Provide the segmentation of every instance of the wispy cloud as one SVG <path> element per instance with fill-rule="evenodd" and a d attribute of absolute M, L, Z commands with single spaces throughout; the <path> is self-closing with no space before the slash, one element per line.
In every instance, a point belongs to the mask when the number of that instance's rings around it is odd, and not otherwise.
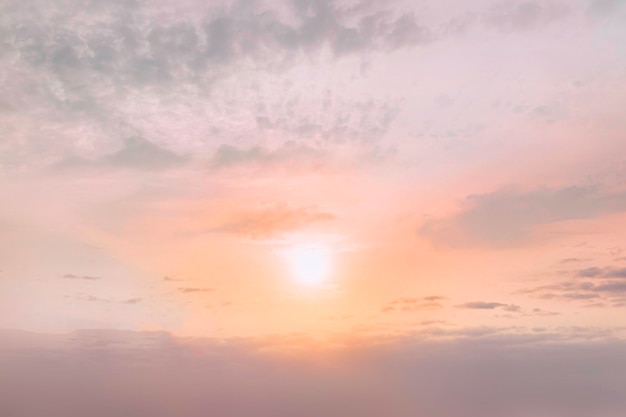
<path fill-rule="evenodd" d="M 181 287 L 177 289 L 179 292 L 188 294 L 191 293 L 201 293 L 212 292 L 216 290 L 212 288 L 206 288 L 186 287 Z"/>
<path fill-rule="evenodd" d="M 184 279 L 180 278 L 173 277 L 169 276 L 164 276 L 163 279 L 163 281 L 172 282 L 177 282 L 184 281 Z"/>
<path fill-rule="evenodd" d="M 501 309 L 508 312 L 518 312 L 521 310 L 520 306 L 512 304 L 507 304 L 495 302 L 489 302 L 478 301 L 474 302 L 469 302 L 458 305 L 455 307 L 463 309 L 486 310 Z"/>
<path fill-rule="evenodd" d="M 226 84 L 237 74 L 250 70 L 263 74 L 279 74 L 299 64 L 302 56 L 315 56 L 330 50 L 332 60 L 357 54 L 387 53 L 429 43 L 432 39 L 429 29 L 420 24 L 412 12 L 383 5 L 345 7 L 341 2 L 329 1 L 286 2 L 282 3 L 242 2 L 222 7 L 203 7 L 200 13 L 190 4 L 185 7 L 148 1 L 87 3 L 73 0 L 69 2 L 56 1 L 23 3 L 18 1 L 3 2 L 0 12 L 5 18 L 0 22 L 6 59 L 2 61 L 3 73 L 14 82 L 2 85 L 3 96 L 0 113 L 12 116 L 2 120 L 22 133 L 6 138 L 4 149 L 8 155 L 42 154 L 57 167 L 98 167 L 158 170 L 177 166 L 188 161 L 195 144 L 187 138 L 194 132 L 195 140 L 213 144 L 213 150 L 235 136 L 232 110 L 218 118 L 206 108 L 206 96 L 213 96 L 210 105 L 216 105 L 215 87 Z M 390 115 L 385 111 L 370 124 L 366 122 L 369 111 L 361 112 L 355 107 L 357 117 L 346 123 L 344 111 L 335 108 L 334 114 L 339 117 L 328 123 L 304 117 L 275 117 L 253 110 L 250 121 L 258 128 L 287 131 L 296 137 L 311 131 L 334 138 L 366 126 L 359 134 L 370 135 L 379 128 L 387 129 Z M 264 151 L 252 145 L 249 151 L 241 150 L 241 156 L 278 161 L 295 149 Z M 214 166 L 226 166 L 234 155 L 226 145 L 215 154 Z M 234 106 L 239 117 L 244 114 L 249 102 Z M 209 138 L 225 129 L 229 131 L 226 138 Z M 19 164 L 38 165 L 35 160 L 27 159 Z M 177 142 L 178 150 L 171 147 L 172 142 Z M 249 134 L 247 127 L 239 134 Z"/>
<path fill-rule="evenodd" d="M 520 293 L 529 295 L 548 300 L 588 302 L 593 301 L 595 307 L 621 307 L 626 299 L 626 281 L 619 279 L 604 279 L 592 282 L 575 279 L 553 284 L 527 288 L 520 291 Z"/>
<path fill-rule="evenodd" d="M 335 219 L 335 215 L 329 212 L 320 210 L 315 207 L 294 207 L 284 204 L 277 204 L 255 209 L 236 212 L 229 216 L 219 225 L 209 230 L 212 232 L 233 234 L 238 236 L 255 239 L 261 239 L 272 238 L 285 233 L 302 229 L 316 223 L 331 221 Z"/>
<path fill-rule="evenodd" d="M 102 277 L 86 275 L 81 275 L 71 274 L 67 273 L 69 274 L 64 274 L 63 277 L 64 279 L 81 280 L 91 281 L 100 280 L 102 279 Z"/>
<path fill-rule="evenodd" d="M 242 149 L 229 145 L 221 145 L 217 150 L 210 164 L 211 168 L 216 169 L 220 169 L 240 167 L 256 168 L 263 167 L 277 167 L 286 166 L 291 167 L 295 164 L 302 165 L 308 165 L 312 168 L 323 165 L 324 161 L 322 152 L 312 147 L 302 144 L 297 144 L 293 142 L 286 142 L 278 148 L 271 150 L 258 146 L 256 146 L 246 149 Z"/>
<path fill-rule="evenodd" d="M 405 297 L 399 298 L 388 303 L 381 308 L 381 312 L 392 312 L 396 311 L 405 312 L 412 312 L 426 310 L 439 309 L 444 307 L 442 303 L 447 297 L 439 296 L 428 296 L 426 297 Z"/>
<path fill-rule="evenodd" d="M 576 277 L 587 278 L 622 278 L 626 279 L 626 268 L 618 268 L 606 267 L 602 268 L 598 267 L 589 267 L 576 271 Z"/>

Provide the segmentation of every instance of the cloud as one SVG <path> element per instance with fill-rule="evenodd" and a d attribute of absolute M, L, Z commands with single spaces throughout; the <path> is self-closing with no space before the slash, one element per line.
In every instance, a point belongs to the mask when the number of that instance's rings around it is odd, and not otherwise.
<path fill-rule="evenodd" d="M 0 337 L 0 387 L 0 410 L 3 415 L 50 415 L 107 417 L 112 415 L 165 417 L 180 414 L 190 417 L 206 416 L 208 410 L 217 415 L 272 417 L 290 417 L 304 414 L 315 415 L 374 417 L 385 415 L 396 417 L 434 416 L 442 417 L 561 416 L 586 416 L 609 417 L 625 414 L 626 404 L 621 388 L 626 385 L 626 350 L 623 341 L 611 340 L 611 335 L 598 329 L 541 329 L 515 334 L 495 329 L 459 329 L 465 337 L 448 340 L 431 340 L 423 337 L 357 338 L 338 340 L 333 349 L 317 348 L 301 336 L 225 340 L 177 338 L 163 332 L 147 333 L 105 331 L 85 331 L 64 335 L 44 335 L 4 331 Z"/>
<path fill-rule="evenodd" d="M 79 298 L 85 301 L 94 302 L 110 303 L 110 300 L 98 297 L 91 295 L 86 295 L 88 296 L 81 297 Z"/>
<path fill-rule="evenodd" d="M 221 145 L 216 151 L 210 163 L 211 169 L 222 169 L 240 167 L 250 167 L 254 168 L 265 167 L 274 167 L 289 166 L 290 168 L 296 165 L 301 167 L 304 165 L 312 168 L 324 165 L 323 153 L 310 146 L 289 141 L 279 147 L 272 150 L 259 146 L 247 148 L 240 148 L 229 145 Z"/>
<path fill-rule="evenodd" d="M 487 14 L 484 19 L 486 24 L 499 30 L 505 32 L 512 32 L 530 30 L 542 27 L 569 15 L 571 12 L 566 4 L 549 1 L 511 1 L 513 2 L 500 3 L 489 12 Z"/>
<path fill-rule="evenodd" d="M 352 53 L 367 49 L 388 51 L 430 41 L 428 30 L 420 26 L 411 13 L 395 13 L 387 9 L 370 10 L 344 7 L 337 1 L 298 1 L 264 7 L 259 2 L 238 4 L 234 6 L 198 10 L 196 4 L 186 11 L 165 4 L 155 5 L 150 2 L 118 3 L 105 2 L 96 6 L 73 0 L 67 4 L 55 1 L 31 4 L 31 10 L 17 0 L 4 3 L 3 12 L 23 26 L 4 28 L 18 38 L 30 36 L 32 41 L 25 45 L 16 42 L 9 45 L 22 53 L 22 59 L 31 66 L 52 72 L 68 84 L 88 79 L 135 87 L 169 84 L 179 81 L 198 82 L 206 75 L 232 68 L 245 59 L 263 61 L 284 59 L 284 55 L 299 52 L 310 53 L 326 45 L 338 54 Z M 292 19 L 281 18 L 280 9 L 287 7 Z M 37 20 L 30 18 L 28 11 L 40 13 Z M 46 37 L 52 37 L 53 45 L 46 44 Z M 90 24 L 81 26 L 81 20 Z"/>
<path fill-rule="evenodd" d="M 65 298 L 73 298 L 77 300 L 98 303 L 103 303 L 107 304 L 114 303 L 118 303 L 128 305 L 135 305 L 140 303 L 144 300 L 138 297 L 130 298 L 122 300 L 116 300 L 109 298 L 105 298 L 99 297 L 92 295 L 81 295 L 73 297 L 68 296 Z"/>
<path fill-rule="evenodd" d="M 626 278 L 626 268 L 621 268 L 617 269 L 610 269 L 606 271 L 605 272 L 603 276 L 607 278 Z"/>
<path fill-rule="evenodd" d="M 215 291 L 215 289 L 209 288 L 201 288 L 185 287 L 181 287 L 177 289 L 179 292 L 188 294 L 189 293 L 198 293 L 211 292 Z"/>
<path fill-rule="evenodd" d="M 246 211 L 236 212 L 228 217 L 218 226 L 210 230 L 211 232 L 226 233 L 253 239 L 263 239 L 272 238 L 288 232 L 299 230 L 307 227 L 315 223 L 330 221 L 336 218 L 332 213 L 321 211 L 314 207 L 291 207 L 285 204 L 277 204 Z"/>
<path fill-rule="evenodd" d="M 584 261 L 584 259 L 578 258 L 564 258 L 566 259 L 562 259 L 559 263 L 561 264 L 565 264 L 576 263 Z"/>
<path fill-rule="evenodd" d="M 626 281 L 619 279 L 603 279 L 598 282 L 581 282 L 577 280 L 564 281 L 559 283 L 528 288 L 521 290 L 520 293 L 535 296 L 539 298 L 551 300 L 574 301 L 594 301 L 593 307 L 620 307 L 623 302 L 626 301 Z"/>
<path fill-rule="evenodd" d="M 275 135 L 280 133 L 280 137 L 290 138 L 277 149 L 285 148 L 277 156 L 294 153 L 294 149 L 301 148 L 301 155 L 324 157 L 324 150 L 303 146 L 303 141 L 328 145 L 362 144 L 367 145 L 383 137 L 389 130 L 400 113 L 400 103 L 396 100 L 386 99 L 372 100 L 372 98 L 345 100 L 337 90 L 307 91 L 307 100 L 302 100 L 302 93 L 296 96 L 288 95 L 260 105 L 255 109 L 255 122 L 259 131 L 266 135 Z M 288 145 L 293 146 L 289 150 Z"/>
<path fill-rule="evenodd" d="M 83 168 L 122 168 L 151 170 L 162 170 L 176 167 L 181 165 L 187 161 L 187 158 L 159 146 L 149 141 L 139 137 L 130 137 L 122 143 L 122 146 L 116 151 L 105 155 L 93 160 L 73 156 L 65 159 L 56 165 L 56 169 L 63 170 L 67 170 Z"/>
<path fill-rule="evenodd" d="M 587 278 L 626 278 L 626 268 L 615 268 L 607 267 L 603 268 L 597 267 L 590 267 L 576 271 L 576 277 Z"/>
<path fill-rule="evenodd" d="M 82 275 L 68 274 L 64 274 L 63 277 L 65 279 L 83 280 L 92 281 L 97 280 L 101 280 L 102 278 L 103 277 L 94 276 Z"/>
<path fill-rule="evenodd" d="M 558 299 L 558 298 L 570 300 L 592 298 L 596 298 L 599 296 L 593 293 L 594 285 L 589 282 L 566 281 L 554 284 L 537 286 L 538 287 L 527 288 L 520 291 L 521 294 L 529 294 L 538 296 L 539 298 L 548 299 Z"/>
<path fill-rule="evenodd" d="M 184 279 L 167 276 L 164 276 L 163 279 L 164 281 L 173 282 L 177 282 L 184 281 Z"/>
<path fill-rule="evenodd" d="M 506 304 L 494 302 L 486 302 L 479 301 L 475 302 L 469 302 L 461 304 L 456 306 L 457 308 L 466 309 L 490 310 L 497 309 L 501 309 L 505 311 L 512 312 L 517 312 L 521 310 L 519 306 L 512 304 Z"/>
<path fill-rule="evenodd" d="M 239 74 L 253 74 L 255 85 L 265 76 L 281 74 L 315 57 L 333 61 L 346 56 L 361 54 L 368 57 L 428 43 L 432 40 L 430 31 L 418 23 L 413 14 L 387 5 L 364 4 L 359 7 L 350 7 L 335 1 L 235 2 L 231 5 L 211 6 L 187 0 L 184 6 L 165 2 L 140 1 L 130 2 L 37 1 L 25 2 L 10 0 L 0 4 L 0 14 L 5 17 L 0 23 L 3 79 L 11 79 L 12 83 L 3 83 L 0 117 L 8 128 L 1 158 L 3 169 L 59 164 L 63 167 L 89 166 L 93 163 L 120 168 L 165 169 L 184 162 L 183 155 L 190 155 L 199 148 L 203 151 L 213 150 L 225 138 L 215 138 L 217 132 L 227 132 L 228 140 L 249 135 L 255 121 L 267 120 L 269 128 L 290 130 L 293 134 L 306 136 L 309 131 L 338 140 L 348 133 L 371 134 L 386 130 L 392 118 L 385 111 L 369 125 L 366 114 L 358 113 L 348 124 L 344 123 L 345 115 L 332 105 L 325 110 L 332 122 L 309 117 L 311 108 L 298 111 L 299 116 L 254 115 L 256 105 L 243 98 L 233 105 L 229 82 Z M 118 150 L 111 152 L 119 138 L 130 138 Z M 260 97 L 255 92 L 251 97 L 255 103 Z M 240 123 L 248 115 L 249 122 Z"/>
<path fill-rule="evenodd" d="M 605 17 L 613 14 L 617 12 L 624 7 L 625 3 L 623 0 L 592 0 L 589 5 L 587 10 L 588 14 L 594 17 Z"/>
<path fill-rule="evenodd" d="M 603 273 L 602 269 L 595 267 L 590 267 L 592 268 L 587 268 L 579 270 L 576 274 L 578 277 L 587 278 L 601 276 Z"/>
<path fill-rule="evenodd" d="M 531 312 L 526 314 L 527 315 L 532 316 L 547 317 L 556 316 L 560 314 L 561 313 L 550 311 L 546 311 L 542 309 L 538 308 L 533 308 Z"/>
<path fill-rule="evenodd" d="M 449 217 L 425 221 L 419 229 L 419 233 L 436 243 L 456 247 L 483 245 L 494 246 L 515 244 L 528 238 L 540 226 L 565 220 L 588 219 L 626 210 L 626 193 L 602 193 L 597 187 L 583 187 L 573 186 L 564 188 L 523 191 L 514 188 L 504 189 L 492 193 L 477 195 L 471 195 L 467 197 L 460 212 Z"/>
<path fill-rule="evenodd" d="M 127 140 L 121 149 L 103 158 L 102 163 L 113 166 L 150 169 L 161 169 L 168 168 L 182 164 L 185 160 L 185 158 L 143 139 L 136 137 L 132 137 Z"/>
<path fill-rule="evenodd" d="M 446 299 L 446 297 L 438 296 L 428 296 L 426 297 L 421 297 L 417 298 L 413 297 L 403 297 L 392 301 L 385 305 L 381 309 L 382 312 L 390 312 L 397 311 L 410 312 L 443 308 L 442 301 Z"/>
<path fill-rule="evenodd" d="M 609 281 L 594 287 L 594 291 L 600 292 L 618 294 L 626 294 L 626 282 L 621 281 L 613 282 Z"/>

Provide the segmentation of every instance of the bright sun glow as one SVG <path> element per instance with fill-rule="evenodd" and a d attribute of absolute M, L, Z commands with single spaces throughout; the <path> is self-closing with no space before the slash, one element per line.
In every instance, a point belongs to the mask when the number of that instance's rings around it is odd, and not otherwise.
<path fill-rule="evenodd" d="M 330 272 L 330 258 L 328 250 L 323 248 L 311 247 L 297 247 L 285 252 L 292 273 L 295 280 L 302 284 L 309 285 L 319 285 L 325 282 Z"/>

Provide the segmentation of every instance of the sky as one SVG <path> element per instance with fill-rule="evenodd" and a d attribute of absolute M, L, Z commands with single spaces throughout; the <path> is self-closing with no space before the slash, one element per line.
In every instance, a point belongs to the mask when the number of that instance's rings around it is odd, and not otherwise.
<path fill-rule="evenodd" d="M 32 417 L 51 409 L 52 415 L 206 415 L 207 409 L 228 416 L 405 416 L 618 417 L 625 413 L 626 313 L 626 0 L 433 1 L 311 0 L 260 1 L 136 0 L 5 0 L 0 5 L 0 361 L 10 370 L 0 377 L 6 412 Z M 129 368 L 137 380 L 121 380 Z M 42 401 L 26 405 L 31 394 Z"/>

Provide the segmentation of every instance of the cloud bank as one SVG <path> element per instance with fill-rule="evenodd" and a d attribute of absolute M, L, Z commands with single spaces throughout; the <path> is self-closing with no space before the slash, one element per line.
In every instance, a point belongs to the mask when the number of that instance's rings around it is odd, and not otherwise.
<path fill-rule="evenodd" d="M 129 417 L 185 415 L 191 417 L 213 415 L 276 417 L 336 415 L 414 417 L 499 417 L 503 416 L 618 417 L 626 410 L 622 387 L 626 384 L 626 357 L 623 343 L 602 339 L 574 344 L 552 340 L 549 334 L 529 338 L 525 336 L 481 337 L 444 342 L 418 340 L 410 338 L 344 341 L 341 347 L 326 349 L 307 348 L 307 340 L 297 337 L 269 340 L 240 340 L 222 341 L 174 338 L 166 333 L 143 333 L 100 331 L 81 331 L 64 336 L 4 332 L 0 338 L 0 361 L 3 371 L 0 378 L 0 412 L 7 416 L 63 415 L 67 417 L 124 415 Z"/>

